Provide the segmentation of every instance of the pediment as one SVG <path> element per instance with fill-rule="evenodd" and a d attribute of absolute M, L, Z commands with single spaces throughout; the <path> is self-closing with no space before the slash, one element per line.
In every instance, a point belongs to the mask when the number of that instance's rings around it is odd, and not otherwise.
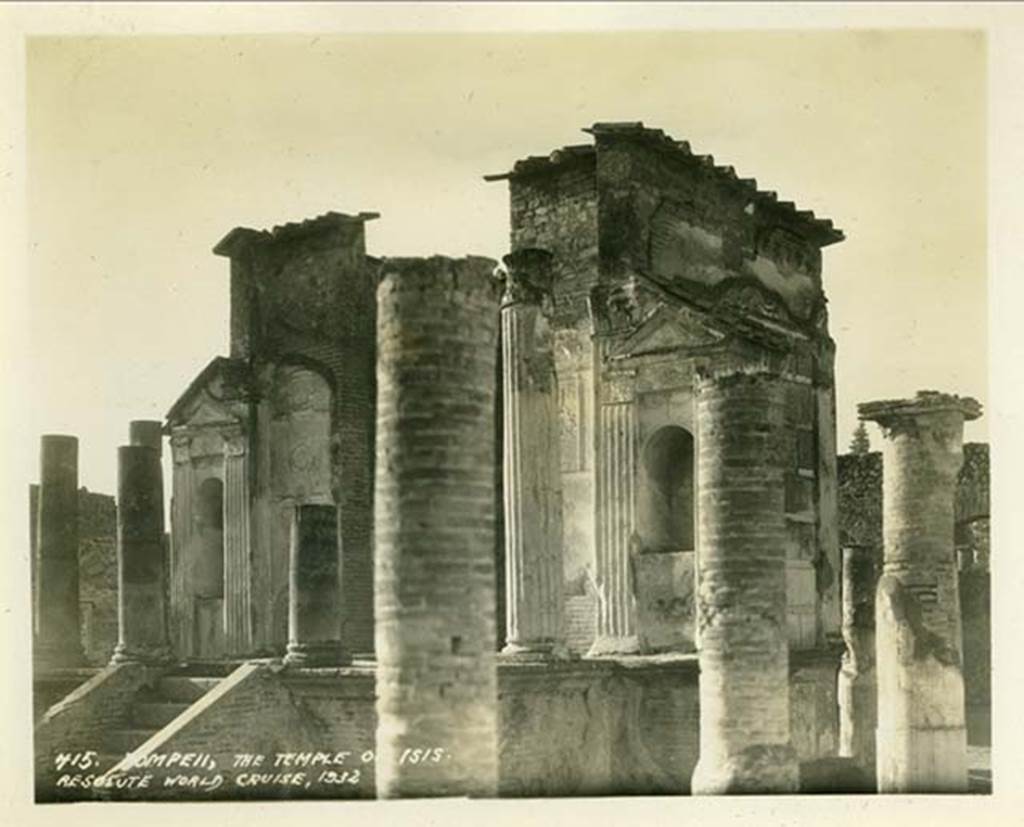
<path fill-rule="evenodd" d="M 180 419 L 182 423 L 191 426 L 223 425 L 239 421 L 229 406 L 222 401 L 215 399 L 206 392 L 202 392 L 181 412 Z"/>
<path fill-rule="evenodd" d="M 706 348 L 717 345 L 725 338 L 726 333 L 712 324 L 699 313 L 682 307 L 661 303 L 660 307 L 654 312 L 616 347 L 611 355 L 619 357 L 630 356 L 639 356 Z"/>
<path fill-rule="evenodd" d="M 218 357 L 208 364 L 189 385 L 174 404 L 167 415 L 168 425 L 199 425 L 233 423 L 240 421 L 239 404 L 244 402 L 248 380 L 248 368 L 242 361 Z"/>

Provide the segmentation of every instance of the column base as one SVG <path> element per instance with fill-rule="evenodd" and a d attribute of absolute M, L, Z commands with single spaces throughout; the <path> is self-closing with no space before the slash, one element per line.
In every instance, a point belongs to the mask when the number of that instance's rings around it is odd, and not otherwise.
<path fill-rule="evenodd" d="M 350 664 L 352 659 L 340 642 L 330 641 L 326 642 L 289 643 L 283 661 L 284 665 L 300 667 L 319 667 L 342 666 Z"/>
<path fill-rule="evenodd" d="M 794 793 L 799 792 L 799 764 L 795 750 L 790 745 L 752 745 L 736 753 L 710 756 L 702 755 L 699 759 L 691 780 L 691 793 L 695 795 Z"/>
<path fill-rule="evenodd" d="M 619 655 L 635 655 L 640 654 L 639 640 L 637 636 L 612 636 L 605 635 L 597 637 L 586 654 L 586 658 L 611 657 Z"/>
<path fill-rule="evenodd" d="M 110 660 L 110 665 L 116 665 L 124 663 L 138 663 L 156 665 L 163 665 L 170 664 L 174 659 L 173 654 L 168 646 L 148 648 L 127 646 L 118 643 Z"/>
<path fill-rule="evenodd" d="M 878 793 L 966 793 L 968 788 L 967 738 L 965 725 L 941 728 L 912 728 L 896 730 L 878 730 L 876 748 Z"/>
<path fill-rule="evenodd" d="M 566 660 L 570 657 L 568 650 L 564 645 L 551 642 L 534 644 L 510 643 L 506 644 L 499 653 L 500 659 L 507 662 L 545 662 L 557 660 Z"/>

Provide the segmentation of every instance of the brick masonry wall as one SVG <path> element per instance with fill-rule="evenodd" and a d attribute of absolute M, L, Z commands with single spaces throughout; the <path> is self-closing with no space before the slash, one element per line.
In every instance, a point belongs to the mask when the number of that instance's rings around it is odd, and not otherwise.
<path fill-rule="evenodd" d="M 862 454 L 846 454 L 838 456 L 838 469 L 840 545 L 868 545 L 882 548 L 882 456 L 879 451 Z"/>
<path fill-rule="evenodd" d="M 511 249 L 539 248 L 553 254 L 555 312 L 554 320 L 557 327 L 572 327 L 588 317 L 587 299 L 590 287 L 597 283 L 597 192 L 593 161 L 566 167 L 557 173 L 513 179 L 510 183 L 511 215 Z"/>
<path fill-rule="evenodd" d="M 36 794 L 38 801 L 54 800 L 58 794 L 53 784 L 58 775 L 55 764 L 57 754 L 99 749 L 105 734 L 111 730 L 126 725 L 132 702 L 140 688 L 156 681 L 159 671 L 134 663 L 124 663 L 105 668 L 50 708 L 36 725 L 34 731 Z"/>
<path fill-rule="evenodd" d="M 148 756 L 178 753 L 206 753 L 216 764 L 216 769 L 201 773 L 210 779 L 220 773 L 225 781 L 210 791 L 167 784 L 167 779 L 198 774 L 193 768 L 151 766 L 143 770 L 154 776 L 149 789 L 141 797 L 150 800 L 264 800 L 369 797 L 373 794 L 372 777 L 359 759 L 358 728 L 346 727 L 353 714 L 349 706 L 353 692 L 344 677 L 336 673 L 325 676 L 334 686 L 331 715 L 324 715 L 323 705 L 316 702 L 318 680 L 293 680 L 279 666 L 251 663 L 240 667 L 160 733 L 160 740 L 152 740 L 129 757 L 136 765 Z M 290 767 L 285 764 L 275 765 L 279 754 L 321 752 L 333 755 L 340 751 L 352 752 L 341 764 L 329 768 L 335 772 L 360 768 L 358 783 L 334 784 L 320 778 L 325 767 Z M 235 755 L 244 754 L 265 756 L 261 766 L 234 767 Z M 365 694 L 366 680 L 357 678 L 356 695 Z M 144 769 L 121 765 L 123 773 L 139 773 Z M 366 699 L 355 707 L 365 714 Z M 294 775 L 302 771 L 303 778 L 295 780 Z M 290 772 L 291 781 L 282 777 Z M 360 745 L 365 741 L 365 726 Z"/>

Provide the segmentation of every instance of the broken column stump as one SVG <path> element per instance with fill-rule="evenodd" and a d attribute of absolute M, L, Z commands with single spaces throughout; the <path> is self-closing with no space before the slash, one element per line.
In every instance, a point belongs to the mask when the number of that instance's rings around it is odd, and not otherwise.
<path fill-rule="evenodd" d="M 339 665 L 350 659 L 345 656 L 341 638 L 341 606 L 337 514 L 334 505 L 296 505 L 293 514 L 289 568 L 289 638 L 285 663 L 297 666 L 318 666 Z"/>
<path fill-rule="evenodd" d="M 81 666 L 84 662 L 79 601 L 78 529 L 78 441 L 76 437 L 64 435 L 44 435 L 41 439 L 41 466 L 37 505 L 36 560 L 35 642 L 34 665 L 40 671 Z"/>
<path fill-rule="evenodd" d="M 377 791 L 380 798 L 497 794 L 497 708 L 495 634 L 494 494 L 495 382 L 499 305 L 492 261 L 482 258 L 450 259 L 386 259 L 378 292 L 378 388 L 375 511 L 375 612 L 377 667 Z"/>
<path fill-rule="evenodd" d="M 791 743 L 785 564 L 786 536 L 782 456 L 784 427 L 784 386 L 777 374 L 766 369 L 722 366 L 703 371 L 697 381 L 697 409 L 699 457 L 699 580 L 697 600 L 699 639 L 700 756 L 691 781 L 693 794 L 760 793 L 797 792 L 799 780 L 798 759 Z"/>
<path fill-rule="evenodd" d="M 954 546 L 954 498 L 956 478 L 962 462 L 963 422 L 980 416 L 981 407 L 975 400 L 937 392 L 920 392 L 912 399 L 878 401 L 859 405 L 859 418 L 879 423 L 883 434 L 883 519 L 884 561 L 876 598 L 876 626 L 878 702 L 877 757 L 878 792 L 885 793 L 963 792 L 967 791 L 967 760 L 960 614 Z"/>

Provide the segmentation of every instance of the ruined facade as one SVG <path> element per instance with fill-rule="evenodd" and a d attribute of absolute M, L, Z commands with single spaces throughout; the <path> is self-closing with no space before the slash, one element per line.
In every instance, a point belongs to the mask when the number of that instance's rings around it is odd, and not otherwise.
<path fill-rule="evenodd" d="M 280 772 L 215 785 L 207 773 L 186 789 L 161 781 L 155 789 L 100 793 L 109 797 L 236 798 L 784 792 L 829 788 L 841 753 L 838 672 L 844 643 L 833 353 L 822 283 L 822 249 L 844 238 L 838 229 L 658 131 L 633 123 L 593 125 L 593 142 L 522 160 L 489 181 L 508 181 L 511 206 L 510 251 L 500 267 L 484 258 L 376 259 L 366 254 L 363 226 L 376 214 L 333 214 L 268 230 L 235 228 L 213 250 L 230 260 L 230 349 L 210 362 L 171 407 L 164 425 L 172 456 L 170 545 L 160 566 L 152 430 L 139 426 L 120 453 L 119 579 L 120 642 L 110 664 L 46 711 L 36 730 L 40 798 L 90 797 L 54 771 L 53 755 L 70 749 L 97 750 L 104 779 L 126 779 L 170 754 L 198 754 L 203 765 L 230 766 L 233 755 L 317 754 L 336 762 L 299 789 Z M 160 581 L 166 610 L 148 618 L 139 608 Z M 874 770 L 855 762 L 841 765 L 861 783 Z M 65 556 L 71 541 L 47 536 Z"/>
<path fill-rule="evenodd" d="M 659 132 L 634 124 L 597 124 L 590 130 L 595 142 L 518 162 L 511 172 L 488 179 L 510 181 L 512 253 L 540 249 L 550 255 L 551 324 L 560 409 L 565 598 L 570 649 L 582 653 L 694 651 L 694 559 L 698 545 L 695 375 L 724 358 L 748 364 L 769 363 L 781 382 L 785 419 L 780 469 L 785 490 L 787 628 L 790 645 L 800 650 L 822 646 L 839 632 L 833 367 L 834 359 L 821 280 L 821 248 L 843 239 L 831 224 L 757 189 L 755 184 Z"/>
<path fill-rule="evenodd" d="M 339 634 L 348 654 L 373 651 L 371 536 L 375 373 L 375 273 L 365 254 L 363 224 L 376 216 L 328 214 L 317 220 L 260 231 L 236 227 L 213 250 L 230 260 L 230 356 L 214 358 L 176 402 L 166 417 L 174 465 L 172 484 L 171 625 L 176 649 L 183 657 L 209 659 L 278 654 L 288 642 L 289 541 L 292 509 L 299 504 L 336 505 L 338 545 L 344 577 Z"/>

